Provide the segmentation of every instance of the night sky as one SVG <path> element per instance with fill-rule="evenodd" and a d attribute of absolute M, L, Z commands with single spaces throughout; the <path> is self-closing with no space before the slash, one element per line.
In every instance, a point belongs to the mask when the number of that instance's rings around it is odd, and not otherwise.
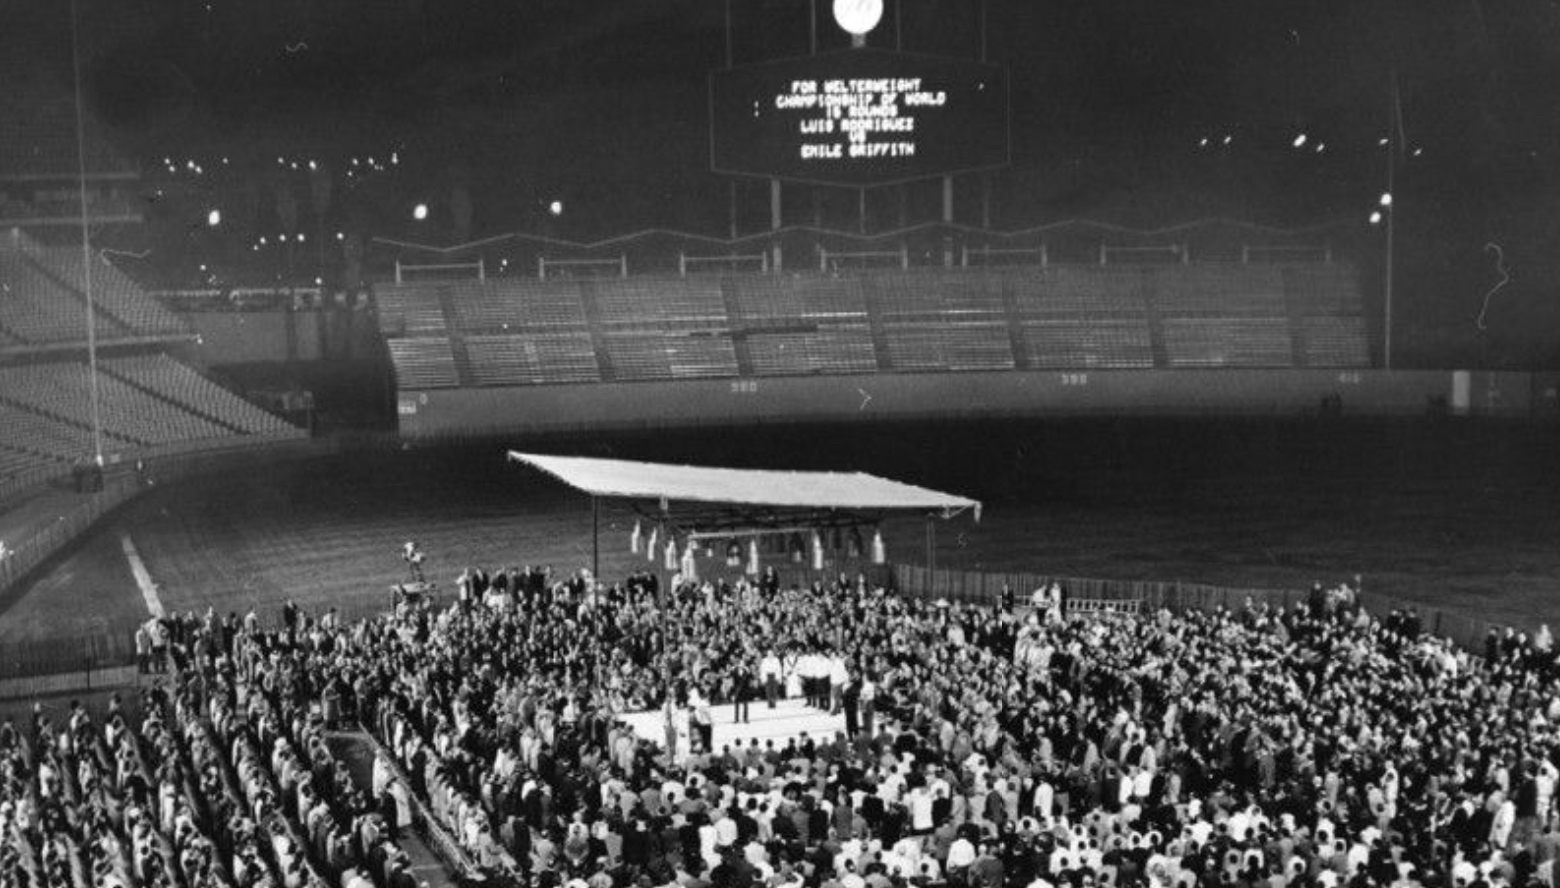
<path fill-rule="evenodd" d="M 992 223 L 1003 229 L 1080 216 L 1148 227 L 1216 215 L 1287 226 L 1337 221 L 1350 229 L 1367 276 L 1378 273 L 1380 229 L 1366 221 L 1385 187 L 1393 70 L 1400 85 L 1403 151 L 1395 197 L 1404 340 L 1506 364 L 1556 359 L 1560 213 L 1560 4 L 1546 0 L 1200 0 L 989 0 L 985 46 L 990 59 L 1010 67 L 1013 93 L 1013 168 L 1001 175 Z M 727 184 L 707 171 L 706 73 L 726 59 L 725 4 L 719 0 L 79 0 L 88 101 L 120 151 L 145 171 L 147 187 L 234 204 L 235 238 L 265 230 L 275 185 L 311 158 L 330 171 L 354 225 L 395 231 L 406 200 L 438 201 L 456 184 L 469 190 L 476 236 L 544 224 L 547 202 L 565 201 L 559 233 L 591 238 L 653 225 L 724 233 Z M 981 50 L 980 6 L 973 0 L 904 0 L 890 9 L 870 44 L 922 52 L 971 57 Z M 733 0 L 732 52 L 738 64 L 803 54 L 809 49 L 808 0 Z M 68 5 L 7 2 L 0 46 L 68 87 L 70 73 Z M 1497 276 L 1487 242 L 1501 245 L 1513 275 L 1481 336 L 1471 323 Z M 846 45 L 823 0 L 817 0 L 820 49 Z M 345 180 L 353 157 L 364 174 Z"/>

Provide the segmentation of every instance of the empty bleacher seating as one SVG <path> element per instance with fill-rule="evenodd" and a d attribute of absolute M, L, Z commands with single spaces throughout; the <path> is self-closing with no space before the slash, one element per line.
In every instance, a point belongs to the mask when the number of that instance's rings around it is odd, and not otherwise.
<path fill-rule="evenodd" d="M 1365 366 L 1368 343 L 1357 279 L 1351 268 L 1317 264 L 1177 265 L 1066 265 L 870 271 L 801 275 L 730 274 L 690 278 L 609 278 L 555 281 L 498 281 L 388 286 L 380 290 L 381 319 L 403 387 L 424 388 L 466 384 L 515 385 L 599 380 L 604 371 L 623 381 L 753 375 L 1004 370 L 1022 366 L 1042 370 L 1225 367 Z"/>
<path fill-rule="evenodd" d="M 620 380 L 642 380 L 737 376 L 738 372 L 733 343 L 726 334 L 650 333 L 614 332 L 605 335 L 604 339 L 615 377 Z"/>
<path fill-rule="evenodd" d="M 467 332 L 493 332 L 513 329 L 584 328 L 586 320 L 578 282 L 570 281 L 540 282 L 489 281 L 451 285 L 451 294 L 461 328 Z"/>
<path fill-rule="evenodd" d="M 1295 265 L 1283 267 L 1282 273 L 1290 310 L 1299 316 L 1355 316 L 1363 313 L 1363 300 L 1355 270 L 1351 266 L 1318 264 L 1314 265 Z"/>
<path fill-rule="evenodd" d="M 16 343 L 42 344 L 82 341 L 87 339 L 85 304 L 37 269 L 21 252 L 0 246 L 0 325 Z M 102 333 L 106 336 L 124 335 L 124 328 L 104 318 Z"/>
<path fill-rule="evenodd" d="M 1304 352 L 1304 364 L 1309 367 L 1354 368 L 1367 366 L 1369 362 L 1369 347 L 1363 318 L 1331 317 L 1307 317 L 1299 320 Z"/>
<path fill-rule="evenodd" d="M 97 377 L 97 410 L 103 429 L 117 437 L 143 445 L 161 445 L 232 435 L 230 429 L 142 391 L 109 374 L 99 373 Z M 8 399 L 24 407 L 81 425 L 90 426 L 93 420 L 91 377 L 87 365 L 71 362 L 15 366 L 0 370 L 0 389 Z"/>
<path fill-rule="evenodd" d="M 1203 315 L 1225 317 L 1284 318 L 1287 314 L 1283 276 L 1278 269 L 1265 266 L 1192 266 L 1153 270 L 1150 280 L 1159 312 L 1164 316 Z"/>
<path fill-rule="evenodd" d="M 48 468 L 57 464 L 56 460 L 33 452 L 16 449 L 0 443 L 0 482 L 35 470 Z"/>
<path fill-rule="evenodd" d="M 1006 269 L 1000 272 L 986 272 L 1010 289 L 1018 312 L 1025 317 L 1076 316 L 1099 317 L 1147 315 L 1143 292 L 1145 271 L 1135 269 L 1051 267 L 1042 269 Z"/>
<path fill-rule="evenodd" d="M 886 336 L 889 358 L 894 370 L 997 370 L 1014 368 L 1014 360 L 1007 325 L 994 323 L 945 322 L 941 323 L 895 323 L 887 325 Z"/>
<path fill-rule="evenodd" d="M 1038 369 L 1148 369 L 1154 366 L 1150 330 L 1145 319 L 1110 319 L 1064 318 L 1023 322 L 1023 330 L 1031 366 Z"/>
<path fill-rule="evenodd" d="M 479 385 L 506 385 L 591 382 L 600 380 L 600 372 L 589 333 L 509 334 L 484 334 L 467 336 L 465 340 L 474 382 Z"/>
<path fill-rule="evenodd" d="M 227 445 L 248 435 L 265 435 L 267 440 L 307 434 L 223 389 L 168 356 L 109 357 L 101 361 L 96 380 L 98 412 L 104 453 L 121 454 L 150 451 L 171 452 Z M 94 452 L 91 370 L 86 363 L 70 360 L 0 367 L 0 480 L 34 469 L 63 471 Z"/>
<path fill-rule="evenodd" d="M 852 277 L 803 276 L 791 278 L 754 277 L 733 279 L 735 301 L 745 321 L 751 324 L 785 324 L 799 322 L 838 324 L 863 323 L 867 317 L 866 302 L 859 279 Z"/>
<path fill-rule="evenodd" d="M 869 285 L 879 294 L 876 309 L 885 321 L 911 318 L 936 321 L 955 321 L 1004 320 L 1001 278 L 995 276 L 969 272 L 947 273 L 939 271 L 919 272 L 886 273 L 872 277 Z"/>
<path fill-rule="evenodd" d="M 3 431 L 3 444 L 8 447 L 61 461 L 74 460 L 92 452 L 94 446 L 89 425 L 68 422 L 5 403 L 0 403 L 0 427 Z M 108 443 L 118 446 L 130 446 L 131 442 L 114 436 L 108 436 Z"/>
<path fill-rule="evenodd" d="M 295 427 L 224 389 L 167 355 L 151 355 L 108 359 L 100 363 L 105 371 L 157 396 L 220 423 L 237 432 L 245 434 L 278 434 L 298 431 Z"/>
<path fill-rule="evenodd" d="M 444 337 L 389 338 L 388 344 L 394 367 L 398 386 L 403 389 L 449 388 L 459 386 L 459 377 L 449 339 Z"/>
<path fill-rule="evenodd" d="M 1288 323 L 1281 319 L 1217 318 L 1189 318 L 1185 319 L 1166 319 L 1163 323 L 1166 354 L 1171 368 L 1208 367 L 1288 367 L 1293 365 L 1293 347 Z"/>
<path fill-rule="evenodd" d="M 91 268 L 91 298 L 95 335 L 99 342 L 169 337 L 189 337 L 189 328 L 180 318 L 142 290 L 130 278 L 97 253 L 88 261 L 79 249 L 44 246 L 17 230 L 0 238 L 0 345 L 22 348 L 86 342 L 88 335 L 86 306 L 87 275 L 84 269 Z"/>
<path fill-rule="evenodd" d="M 858 327 L 841 327 L 821 328 L 812 332 L 780 332 L 749 335 L 748 344 L 755 374 L 781 376 L 832 373 L 871 373 L 878 369 L 870 331 L 864 324 Z"/>
<path fill-rule="evenodd" d="M 94 253 L 90 260 L 85 260 L 80 250 L 75 248 L 43 247 L 21 239 L 22 252 L 43 272 L 78 294 L 85 294 L 88 283 L 85 261 L 91 261 L 90 274 L 91 296 L 101 315 L 108 315 L 124 326 L 129 335 L 139 336 L 181 335 L 189 332 L 187 325 L 175 314 L 150 297 L 131 279 L 100 254 Z"/>
<path fill-rule="evenodd" d="M 721 328 L 728 325 L 727 313 L 719 280 L 707 278 L 649 279 L 627 278 L 594 282 L 591 286 L 599 317 L 607 326 L 629 326 L 640 329 L 653 325 L 660 328 L 693 329 Z"/>
<path fill-rule="evenodd" d="M 376 288 L 375 293 L 381 331 L 388 335 L 400 336 L 446 332 L 446 322 L 436 289 L 428 284 L 390 285 Z"/>

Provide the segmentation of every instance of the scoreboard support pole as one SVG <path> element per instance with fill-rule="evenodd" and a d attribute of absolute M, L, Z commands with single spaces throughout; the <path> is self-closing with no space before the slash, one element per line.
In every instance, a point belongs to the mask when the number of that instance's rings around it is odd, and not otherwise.
<path fill-rule="evenodd" d="M 945 174 L 942 178 L 942 223 L 950 223 L 954 222 L 954 180 L 952 174 Z"/>
<path fill-rule="evenodd" d="M 782 184 L 779 178 L 770 178 L 771 230 L 778 232 L 782 227 Z M 772 242 L 773 254 L 773 270 L 777 274 L 783 270 L 781 242 L 777 238 Z"/>

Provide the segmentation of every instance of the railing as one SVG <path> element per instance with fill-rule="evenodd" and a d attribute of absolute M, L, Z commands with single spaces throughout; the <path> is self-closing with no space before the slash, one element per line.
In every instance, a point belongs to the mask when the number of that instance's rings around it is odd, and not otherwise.
<path fill-rule="evenodd" d="M 769 270 L 769 254 L 765 252 L 752 254 L 714 255 L 690 255 L 684 252 L 679 252 L 679 276 L 686 277 L 690 272 L 697 273 L 704 268 L 712 268 L 719 273 L 735 272 L 744 269 L 761 274 L 767 274 Z"/>
<path fill-rule="evenodd" d="M 1333 264 L 1331 244 L 1320 246 L 1258 246 L 1246 244 L 1242 246 L 1242 264 L 1265 263 L 1275 264 L 1289 262 Z"/>
<path fill-rule="evenodd" d="M 399 258 L 395 262 L 395 284 L 402 284 L 409 278 L 420 280 L 472 280 L 470 272 L 474 271 L 476 280 L 486 280 L 485 260 L 480 257 L 474 262 L 417 264 L 403 263 Z M 430 273 L 430 277 L 423 277 L 423 273 Z M 451 275 L 446 272 L 456 273 Z"/>
<path fill-rule="evenodd" d="M 1042 268 L 1050 266 L 1048 246 L 1042 242 L 1038 248 L 994 248 L 987 246 L 972 248 L 967 245 L 962 248 L 961 263 L 962 267 L 1003 265 L 1012 260 L 1021 264 L 1036 264 Z M 972 256 L 980 261 L 971 263 Z"/>
<path fill-rule="evenodd" d="M 908 248 L 902 243 L 897 251 L 831 251 L 823 247 L 819 247 L 819 271 L 825 273 L 861 268 L 893 268 L 908 269 L 910 265 Z"/>
<path fill-rule="evenodd" d="M 539 255 L 537 259 L 537 278 L 541 280 L 580 276 L 593 277 L 618 277 L 627 278 L 629 274 L 627 256 L 625 252 L 614 259 L 553 259 Z"/>
<path fill-rule="evenodd" d="M 1127 263 L 1132 264 L 1190 264 L 1190 249 L 1185 245 L 1151 246 L 1113 246 L 1101 243 L 1099 249 L 1099 264 L 1103 265 Z"/>

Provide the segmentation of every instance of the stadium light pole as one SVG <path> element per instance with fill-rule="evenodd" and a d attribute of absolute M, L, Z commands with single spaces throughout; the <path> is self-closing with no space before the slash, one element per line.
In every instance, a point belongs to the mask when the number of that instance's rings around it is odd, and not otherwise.
<path fill-rule="evenodd" d="M 85 141 L 82 105 L 78 20 L 76 0 L 70 2 L 76 136 L 78 155 L 78 195 L 80 208 L 81 247 L 83 266 L 83 293 L 86 304 L 86 325 L 89 365 L 89 392 L 94 464 L 101 468 L 104 462 L 103 455 L 98 383 L 94 300 L 92 294 L 92 269 L 86 177 Z"/>
<path fill-rule="evenodd" d="M 1385 247 L 1383 341 L 1383 369 L 1392 370 L 1393 307 L 1394 289 L 1394 231 L 1397 212 L 1397 196 L 1395 186 L 1395 170 L 1398 152 L 1404 150 L 1401 105 L 1397 73 L 1394 66 L 1390 73 L 1389 122 L 1387 153 L 1387 195 L 1391 202 L 1383 207 L 1385 218 Z"/>

